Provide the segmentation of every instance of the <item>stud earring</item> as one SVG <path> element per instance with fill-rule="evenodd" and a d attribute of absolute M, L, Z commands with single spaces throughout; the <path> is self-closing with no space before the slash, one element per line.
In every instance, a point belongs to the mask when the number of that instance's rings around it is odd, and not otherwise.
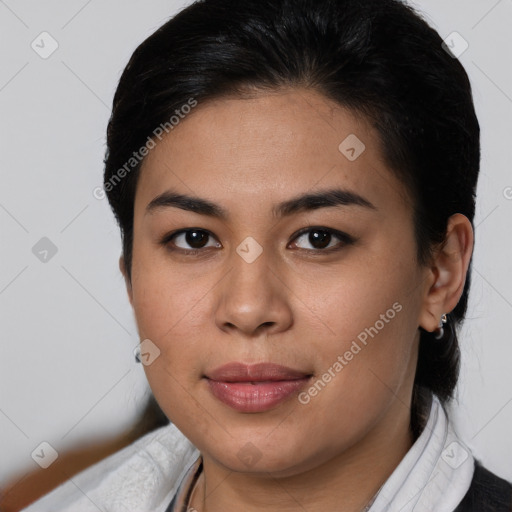
<path fill-rule="evenodd" d="M 447 323 L 447 315 L 446 313 L 441 316 L 441 317 L 438 329 L 435 332 L 435 339 L 439 340 L 440 339 L 444 336 L 444 324 Z"/>

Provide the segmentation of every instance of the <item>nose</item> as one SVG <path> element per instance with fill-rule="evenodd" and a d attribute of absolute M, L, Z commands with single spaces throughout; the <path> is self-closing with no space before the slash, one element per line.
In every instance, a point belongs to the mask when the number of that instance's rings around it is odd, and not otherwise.
<path fill-rule="evenodd" d="M 218 299 L 215 314 L 215 321 L 218 328 L 226 332 L 251 337 L 274 334 L 285 331 L 293 324 L 293 317 L 289 299 L 291 292 L 278 274 L 278 270 L 270 266 L 264 251 L 254 262 L 249 263 L 235 253 L 231 259 L 231 270 L 217 288 Z"/>

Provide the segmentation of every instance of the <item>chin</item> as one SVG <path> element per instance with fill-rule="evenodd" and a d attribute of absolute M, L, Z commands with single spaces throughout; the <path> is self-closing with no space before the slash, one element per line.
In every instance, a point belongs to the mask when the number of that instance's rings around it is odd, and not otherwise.
<path fill-rule="evenodd" d="M 232 437 L 227 434 L 221 442 L 203 443 L 199 449 L 203 456 L 211 459 L 227 470 L 240 473 L 260 473 L 264 475 L 270 473 L 274 476 L 287 477 L 312 469 L 323 460 L 320 452 L 324 451 L 327 459 L 329 450 L 318 447 L 318 453 L 313 447 L 306 451 L 303 436 L 295 438 L 291 431 L 285 439 L 271 439 L 268 433 L 260 431 L 259 435 L 246 433 L 242 436 L 233 435 Z"/>

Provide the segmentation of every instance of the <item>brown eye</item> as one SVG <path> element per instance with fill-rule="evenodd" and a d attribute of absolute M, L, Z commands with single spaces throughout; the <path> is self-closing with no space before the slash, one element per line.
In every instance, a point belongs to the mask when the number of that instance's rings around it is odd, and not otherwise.
<path fill-rule="evenodd" d="M 182 230 L 173 234 L 166 236 L 162 242 L 165 245 L 172 245 L 172 249 L 176 248 L 185 251 L 193 251 L 203 249 L 210 247 L 221 247 L 220 243 L 217 242 L 210 233 L 204 230 L 196 229 L 188 229 L 186 230 Z"/>
<path fill-rule="evenodd" d="M 325 231 L 314 230 L 309 232 L 308 241 L 313 247 L 318 249 L 322 249 L 328 246 L 332 239 L 332 234 Z"/>
<path fill-rule="evenodd" d="M 323 250 L 327 251 L 331 249 L 335 250 L 354 242 L 353 238 L 347 234 L 338 231 L 326 228 L 308 228 L 301 231 L 295 238 L 294 245 L 299 247 L 301 249 L 314 251 L 317 250 L 321 251 Z M 308 243 L 312 247 L 306 247 Z"/>
<path fill-rule="evenodd" d="M 188 231 L 184 233 L 185 237 L 185 242 L 194 248 L 201 248 L 206 245 L 209 235 L 202 231 Z"/>

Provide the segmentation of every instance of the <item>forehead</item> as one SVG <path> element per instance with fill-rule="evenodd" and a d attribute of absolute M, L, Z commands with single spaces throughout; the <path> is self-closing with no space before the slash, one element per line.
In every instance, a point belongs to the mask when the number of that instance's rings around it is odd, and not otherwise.
<path fill-rule="evenodd" d="M 136 210 L 144 207 L 156 196 L 168 188 L 203 197 L 210 197 L 234 207 L 241 202 L 250 201 L 262 206 L 317 188 L 339 186 L 365 194 L 372 203 L 403 200 L 402 185 L 384 163 L 378 133 L 366 119 L 311 90 L 281 90 L 273 93 L 260 93 L 248 98 L 221 98 L 200 104 L 152 149 L 143 162 L 136 195 Z"/>

